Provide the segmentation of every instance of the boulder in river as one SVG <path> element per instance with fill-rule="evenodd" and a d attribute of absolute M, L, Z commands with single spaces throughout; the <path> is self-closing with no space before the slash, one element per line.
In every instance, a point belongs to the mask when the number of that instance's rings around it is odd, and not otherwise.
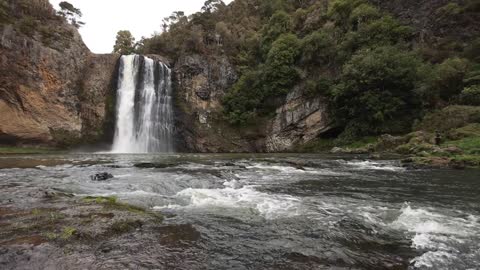
<path fill-rule="evenodd" d="M 114 177 L 112 174 L 105 172 L 101 173 L 98 173 L 90 176 L 91 180 L 96 181 L 105 181 Z"/>

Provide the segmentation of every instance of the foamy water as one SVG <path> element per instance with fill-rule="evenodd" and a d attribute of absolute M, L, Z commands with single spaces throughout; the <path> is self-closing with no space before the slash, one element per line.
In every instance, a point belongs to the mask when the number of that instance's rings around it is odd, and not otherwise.
<path fill-rule="evenodd" d="M 82 196 L 116 196 L 119 200 L 148 208 L 165 214 L 165 225 L 190 224 L 200 235 L 199 240 L 187 248 L 162 250 L 173 258 L 189 258 L 201 269 L 313 269 L 476 269 L 480 263 L 480 211 L 478 171 L 425 170 L 417 171 L 404 169 L 398 161 L 372 161 L 324 158 L 315 156 L 295 155 L 284 157 L 266 156 L 270 159 L 243 156 L 235 157 L 224 155 L 67 155 L 36 158 L 30 156 L 9 161 L 10 166 L 0 171 L 2 177 L 1 202 L 29 206 L 28 195 L 46 191 L 63 191 Z M 91 174 L 108 171 L 114 178 L 99 182 L 90 180 Z M 133 165 L 146 162 L 162 164 L 152 168 L 140 168 Z M 125 258 L 136 255 L 132 252 L 120 255 Z M 201 254 L 201 259 L 188 257 L 192 254 Z M 24 169 L 14 169 L 20 163 Z"/>

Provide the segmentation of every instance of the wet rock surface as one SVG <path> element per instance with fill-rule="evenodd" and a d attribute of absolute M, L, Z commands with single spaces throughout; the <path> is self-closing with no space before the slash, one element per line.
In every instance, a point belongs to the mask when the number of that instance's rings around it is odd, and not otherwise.
<path fill-rule="evenodd" d="M 112 174 L 105 172 L 101 173 L 98 173 L 90 176 L 90 179 L 94 181 L 105 181 L 109 179 L 114 178 L 114 176 Z"/>

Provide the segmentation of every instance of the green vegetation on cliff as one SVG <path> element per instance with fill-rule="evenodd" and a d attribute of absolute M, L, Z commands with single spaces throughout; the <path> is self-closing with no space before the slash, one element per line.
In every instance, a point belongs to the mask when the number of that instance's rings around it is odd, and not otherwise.
<path fill-rule="evenodd" d="M 269 115 L 295 86 L 301 86 L 306 97 L 324 96 L 330 99 L 333 114 L 342 133 L 341 137 L 347 139 L 390 132 L 403 133 L 410 131 L 415 119 L 420 119 L 425 112 L 453 104 L 477 105 L 478 94 L 478 60 L 479 40 L 474 39 L 476 30 L 471 30 L 461 43 L 446 35 L 441 42 L 426 40 L 420 30 L 401 21 L 388 11 L 384 2 L 363 0 L 301 1 L 278 0 L 274 1 L 236 0 L 227 6 L 221 0 L 211 0 L 206 2 L 202 11 L 187 17 L 183 12 L 176 12 L 164 20 L 164 33 L 142 41 L 140 51 L 170 55 L 174 59 L 182 55 L 196 53 L 208 55 L 223 54 L 237 67 L 240 77 L 223 99 L 225 116 L 230 123 L 239 125 L 253 122 L 258 117 Z M 466 3 L 458 2 L 436 7 L 437 24 L 452 28 L 478 17 L 474 0 Z"/>
<path fill-rule="evenodd" d="M 438 130 L 451 131 L 479 120 L 469 121 L 444 129 L 443 123 L 429 124 L 430 115 L 446 113 L 456 107 L 459 118 L 472 110 L 460 105 L 480 106 L 480 71 L 479 4 L 477 0 L 441 2 L 429 1 L 420 3 L 413 10 L 409 4 L 378 0 L 318 0 L 302 1 L 280 0 L 271 1 L 249 0 L 236 0 L 227 6 L 220 0 L 208 0 L 201 12 L 188 16 L 179 10 L 164 20 L 163 33 L 141 41 L 138 50 L 144 53 L 155 53 L 167 55 L 174 61 L 183 55 L 200 54 L 206 57 L 222 55 L 235 65 L 239 78 L 223 97 L 224 118 L 232 125 L 242 126 L 255 125 L 257 119 L 270 118 L 279 106 L 283 105 L 286 97 L 293 89 L 300 90 L 306 100 L 320 96 L 328 102 L 334 130 L 327 135 L 328 140 L 322 139 L 305 147 L 312 148 L 339 145 L 351 145 L 362 138 L 384 134 L 406 134 L 419 129 L 433 134 Z M 443 121 L 455 121 L 456 117 L 450 116 Z"/>
<path fill-rule="evenodd" d="M 64 1 L 59 4 L 60 10 L 57 12 L 53 9 L 48 0 L 0 0 L 0 27 L 9 24 L 13 26 L 13 29 L 31 38 L 37 39 L 45 45 L 58 50 L 63 50 L 69 46 L 71 40 L 74 36 L 74 32 L 69 27 L 65 27 L 62 22 L 67 22 L 77 28 L 81 28 L 85 23 L 80 20 L 82 16 L 81 11 L 69 3 Z"/>

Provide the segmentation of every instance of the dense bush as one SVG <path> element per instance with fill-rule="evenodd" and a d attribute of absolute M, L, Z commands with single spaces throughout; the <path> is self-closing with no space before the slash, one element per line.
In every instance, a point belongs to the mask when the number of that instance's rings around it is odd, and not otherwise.
<path fill-rule="evenodd" d="M 365 49 L 358 52 L 343 68 L 339 83 L 334 87 L 333 96 L 339 120 L 347 126 L 351 136 L 360 135 L 366 135 L 388 129 L 389 122 L 393 119 L 402 119 L 415 113 L 413 109 L 417 104 L 416 96 L 414 91 L 418 81 L 417 72 L 420 65 L 418 59 L 414 54 L 405 52 L 395 47 L 388 46 L 374 49 Z"/>
<path fill-rule="evenodd" d="M 155 53 L 167 55 L 174 61 L 181 55 L 198 53 L 204 55 L 206 59 L 220 55 L 227 58 L 235 67 L 240 79 L 227 91 L 223 101 L 225 117 L 233 124 L 255 123 L 256 117 L 270 115 L 292 89 L 300 89 L 305 97 L 310 98 L 321 96 L 333 104 L 331 113 L 337 116 L 338 130 L 344 129 L 344 138 L 383 132 L 408 131 L 414 120 L 434 108 L 440 108 L 460 102 L 464 103 L 474 95 L 473 86 L 480 84 L 479 70 L 471 67 L 480 61 L 480 39 L 469 41 L 471 33 L 461 40 L 451 39 L 450 28 L 440 31 L 446 37 L 437 35 L 437 26 L 415 29 L 409 27 L 379 6 L 377 1 L 357 0 L 307 1 L 277 0 L 236 0 L 227 6 L 216 0 L 207 2 L 203 10 L 188 17 L 182 12 L 175 12 L 164 21 L 164 33 L 142 40 L 139 47 L 142 54 Z M 476 0 L 453 2 L 432 11 L 440 23 L 469 22 L 476 18 L 472 12 L 476 9 Z"/>
<path fill-rule="evenodd" d="M 224 99 L 224 108 L 229 122 L 233 124 L 243 124 L 253 117 L 266 112 L 270 110 L 269 105 L 264 102 L 268 99 L 284 95 L 289 92 L 298 79 L 298 74 L 295 68 L 295 63 L 300 51 L 300 42 L 296 36 L 292 34 L 284 34 L 277 39 L 272 45 L 267 57 L 265 64 L 258 66 L 255 71 L 249 71 L 242 75 L 238 82 L 237 82 Z"/>
<path fill-rule="evenodd" d="M 330 95 L 330 91 L 333 85 L 332 81 L 331 80 L 327 78 L 322 77 L 314 80 L 310 79 L 305 82 L 304 91 L 304 95 L 307 97 L 314 97 L 319 96 L 321 95 L 326 96 Z"/>
<path fill-rule="evenodd" d="M 315 31 L 302 39 L 301 44 L 302 58 L 302 62 L 306 64 L 318 65 L 320 64 L 327 65 L 334 59 L 332 59 L 335 55 L 335 50 L 334 43 L 331 36 L 324 32 L 319 31 Z"/>
<path fill-rule="evenodd" d="M 461 100 L 462 104 L 467 105 L 469 105 L 480 106 L 480 85 L 473 85 L 475 86 L 466 87 L 461 93 Z"/>
<path fill-rule="evenodd" d="M 26 16 L 20 20 L 19 26 L 18 26 L 20 31 L 24 34 L 28 36 L 32 36 L 35 33 L 36 27 L 38 23 L 33 17 L 29 16 Z"/>
<path fill-rule="evenodd" d="M 0 0 L 0 25 L 5 24 L 3 23 L 8 23 L 11 19 L 9 15 L 9 7 L 10 9 L 8 2 L 5 0 Z"/>
<path fill-rule="evenodd" d="M 451 100 L 461 93 L 464 87 L 464 83 L 463 82 L 466 74 L 469 70 L 470 64 L 468 60 L 460 58 L 449 58 L 440 64 L 434 67 L 433 73 L 429 79 L 428 86 L 428 96 L 437 97 L 447 102 Z"/>
<path fill-rule="evenodd" d="M 291 21 L 290 17 L 286 12 L 282 11 L 278 11 L 271 17 L 268 23 L 263 27 L 262 32 L 261 49 L 263 54 L 266 55 L 270 50 L 272 43 L 281 35 L 287 33 L 291 31 Z"/>
<path fill-rule="evenodd" d="M 262 74 L 258 71 L 250 71 L 243 74 L 230 91 L 225 97 L 223 102 L 226 117 L 229 123 L 236 125 L 244 124 L 257 115 L 257 108 L 258 108 L 265 96 L 264 90 L 261 81 Z"/>
<path fill-rule="evenodd" d="M 300 51 L 300 42 L 296 36 L 292 34 L 284 34 L 277 39 L 273 44 L 268 54 L 263 73 L 263 82 L 267 96 L 276 96 L 286 94 L 290 91 L 298 78 L 298 74 L 295 68 L 295 63 Z"/>

